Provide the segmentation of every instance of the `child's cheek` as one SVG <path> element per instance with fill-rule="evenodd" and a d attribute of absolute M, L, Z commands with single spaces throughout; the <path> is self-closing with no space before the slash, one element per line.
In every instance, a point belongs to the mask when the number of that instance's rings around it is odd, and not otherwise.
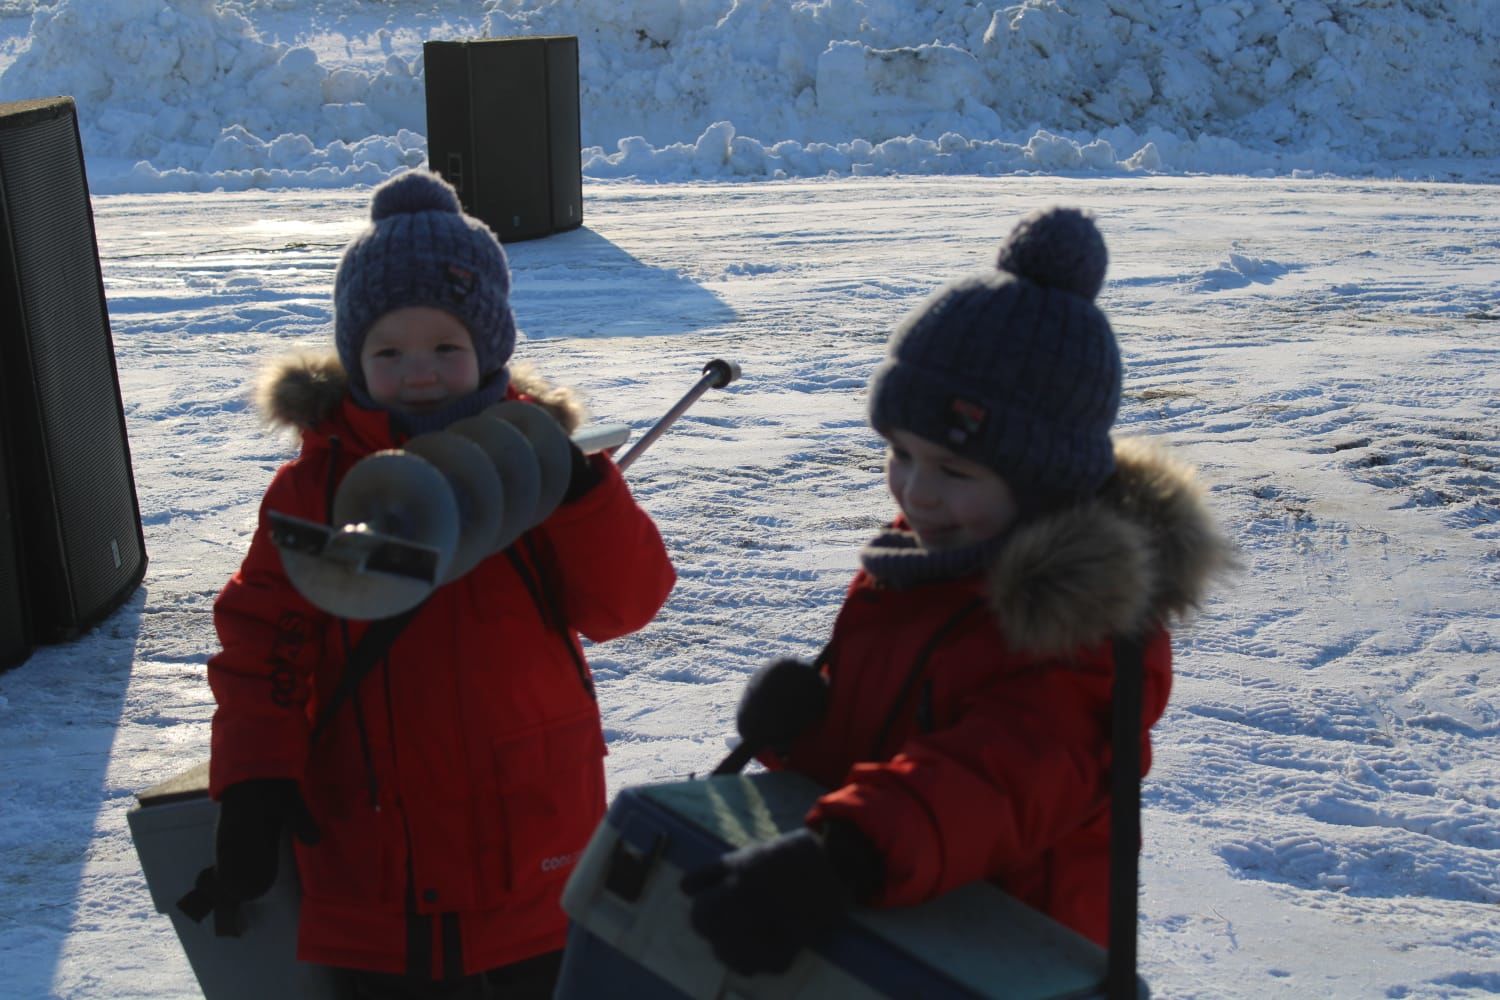
<path fill-rule="evenodd" d="M 906 477 L 888 477 L 887 483 L 890 494 L 898 510 L 910 520 L 910 512 L 905 504 L 904 497 L 906 486 Z"/>

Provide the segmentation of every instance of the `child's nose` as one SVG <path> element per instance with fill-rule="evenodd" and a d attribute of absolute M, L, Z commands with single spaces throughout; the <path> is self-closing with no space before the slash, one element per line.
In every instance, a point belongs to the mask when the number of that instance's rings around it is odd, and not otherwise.
<path fill-rule="evenodd" d="M 403 376 L 408 383 L 423 384 L 435 380 L 437 376 L 436 367 L 430 359 L 419 357 L 408 359 Z"/>

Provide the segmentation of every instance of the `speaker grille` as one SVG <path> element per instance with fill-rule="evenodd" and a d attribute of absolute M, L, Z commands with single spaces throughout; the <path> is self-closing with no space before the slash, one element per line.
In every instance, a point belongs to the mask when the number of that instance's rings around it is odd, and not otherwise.
<path fill-rule="evenodd" d="M 549 37 L 547 48 L 547 79 L 552 229 L 562 231 L 580 226 L 582 219 L 581 120 L 580 115 L 578 49 L 575 36 Z"/>
<path fill-rule="evenodd" d="M 42 638 L 67 636 L 111 610 L 144 575 L 145 557 L 88 194 L 71 101 L 64 116 L 23 116 L 20 127 L 0 129 L 0 211 L 6 223 L 3 256 L 12 274 L 19 322 L 7 325 L 6 363 L 7 409 L 18 418 L 11 437 L 15 460 L 11 465 L 24 528 L 25 562 L 31 575 L 33 616 Z"/>
<path fill-rule="evenodd" d="M 545 63 L 545 46 L 540 42 L 518 40 L 510 42 L 468 44 L 464 48 L 468 61 L 472 120 L 469 124 L 477 163 L 475 200 L 483 219 L 507 242 L 547 235 L 551 230 Z"/>
<path fill-rule="evenodd" d="M 0 670 L 25 660 L 31 650 L 30 631 L 25 612 L 23 585 L 11 494 L 10 472 L 4 446 L 4 429 L 0 427 Z"/>

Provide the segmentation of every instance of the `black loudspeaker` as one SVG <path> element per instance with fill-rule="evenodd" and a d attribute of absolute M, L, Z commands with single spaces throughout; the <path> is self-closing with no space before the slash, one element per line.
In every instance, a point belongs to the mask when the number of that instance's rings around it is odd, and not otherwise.
<path fill-rule="evenodd" d="M 571 36 L 525 37 L 425 42 L 424 53 L 429 166 L 456 187 L 465 210 L 486 223 L 504 243 L 524 240 L 574 228 L 582 224 L 582 186 L 577 37 Z"/>
<path fill-rule="evenodd" d="M 30 623 L 27 617 L 19 546 L 18 527 L 13 516 L 14 506 L 4 429 L 0 426 L 0 670 L 16 665 L 29 656 L 33 646 Z M 3 413 L 3 394 L 0 394 L 0 413 Z"/>
<path fill-rule="evenodd" d="M 143 579 L 147 562 L 74 102 L 63 97 L 0 105 L 0 418 L 5 424 L 3 468 L 13 506 L 14 538 L 19 541 L 17 587 L 2 567 L 0 578 L 24 600 L 31 641 L 46 642 L 72 638 L 119 606 Z"/>

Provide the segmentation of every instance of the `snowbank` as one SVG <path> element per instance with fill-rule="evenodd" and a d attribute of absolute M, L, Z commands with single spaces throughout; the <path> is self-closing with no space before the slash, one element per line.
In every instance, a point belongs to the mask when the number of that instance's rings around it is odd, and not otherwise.
<path fill-rule="evenodd" d="M 97 192 L 298 186 L 330 187 L 373 182 L 425 159 L 425 97 L 421 45 L 426 39 L 536 34 L 579 36 L 584 171 L 597 178 L 765 178 L 882 173 L 1333 173 L 1345 175 L 1499 177 L 1500 29 L 1470 0 L 1402 4 L 1383 0 L 1028 0 L 1012 6 L 879 0 L 490 0 L 481 7 L 447 0 L 407 0 L 354 7 L 311 0 L 62 0 L 49 4 L 10 0 L 0 16 L 17 25 L 0 83 L 0 101 L 69 93 L 78 101 L 92 184 Z"/>

